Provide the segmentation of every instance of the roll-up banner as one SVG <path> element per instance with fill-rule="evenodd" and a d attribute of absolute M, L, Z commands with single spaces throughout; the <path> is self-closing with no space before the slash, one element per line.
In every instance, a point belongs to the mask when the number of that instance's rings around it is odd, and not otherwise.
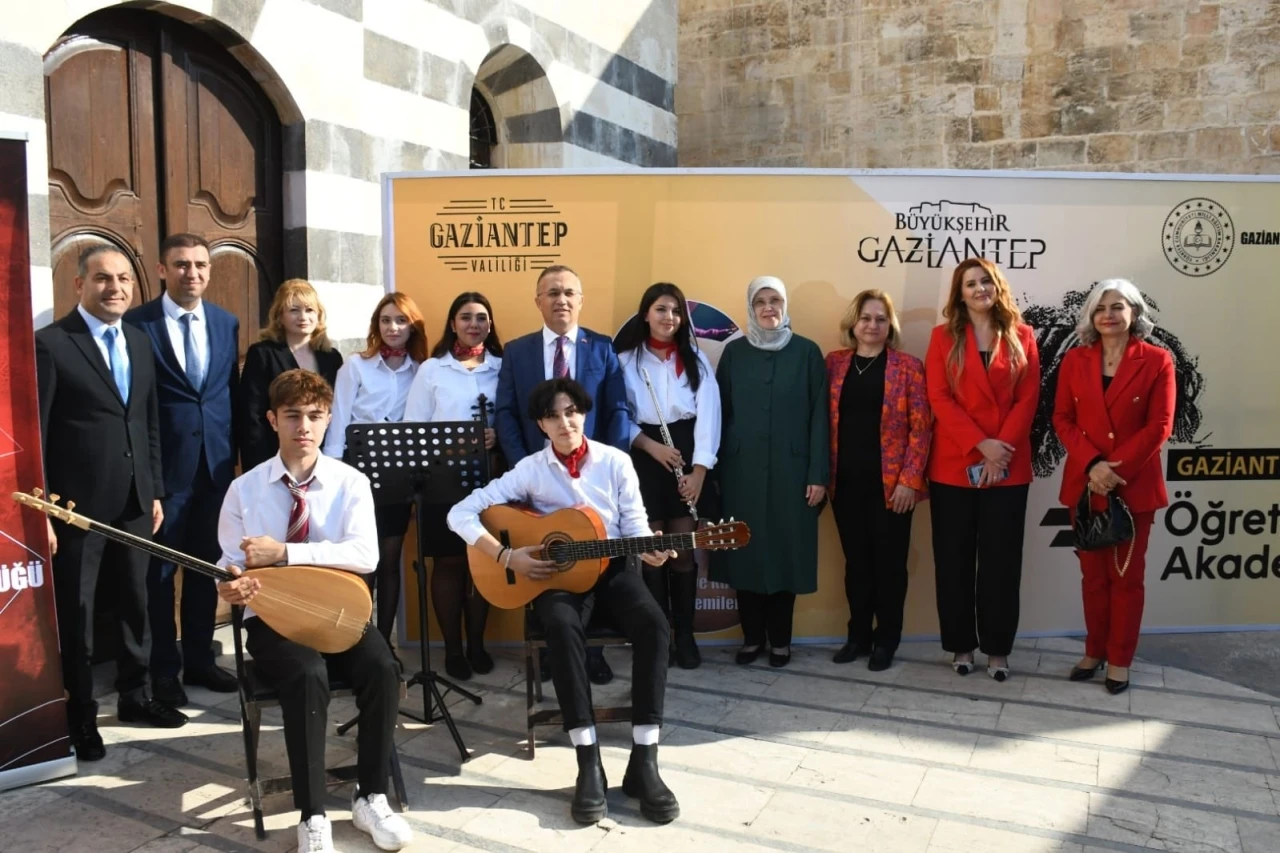
<path fill-rule="evenodd" d="M 0 137 L 0 330 L 0 514 L 0 790 L 76 773 L 67 731 L 50 558 L 44 516 L 22 509 L 8 497 L 13 492 L 43 485 L 32 315 L 27 197 L 26 141 Z"/>
<path fill-rule="evenodd" d="M 1127 277 L 1142 289 L 1157 325 L 1153 341 L 1173 353 L 1179 392 L 1174 433 L 1163 455 L 1172 506 L 1158 514 L 1148 550 L 1145 631 L 1280 628 L 1280 285 L 1280 181 L 1274 178 L 1043 173 L 712 170 L 638 170 L 606 173 L 521 172 L 396 174 L 385 176 L 386 268 L 389 287 L 410 294 L 424 311 L 432 341 L 440 334 L 451 299 L 466 289 L 486 293 L 504 340 L 535 331 L 542 323 L 533 299 L 539 269 L 565 263 L 581 275 L 585 297 L 580 325 L 612 335 L 634 314 L 644 289 L 658 280 L 678 283 L 689 299 L 698 341 L 713 361 L 746 321 L 746 284 L 757 275 L 776 275 L 787 284 L 793 329 L 828 351 L 839 348 L 839 323 L 854 295 L 867 288 L 885 289 L 897 303 L 906 351 L 923 358 L 932 327 L 940 322 L 953 268 L 967 256 L 985 256 L 1002 267 L 1039 342 L 1044 372 L 1042 402 L 1033 433 L 1034 469 L 1026 523 L 1020 631 L 1026 636 L 1082 633 L 1081 579 L 1066 512 L 1057 499 L 1064 453 L 1049 423 L 1052 389 L 1086 292 L 1100 278 Z M 797 600 L 796 638 L 842 640 L 848 615 L 843 586 L 844 559 L 829 511 L 821 522 L 818 593 Z M 928 503 L 915 512 L 905 632 L 918 637 L 937 635 Z M 732 590 L 707 582 L 703 561 L 697 629 L 708 639 L 735 637 L 738 623 Z M 519 638 L 519 613 L 495 619 L 501 639 Z"/>

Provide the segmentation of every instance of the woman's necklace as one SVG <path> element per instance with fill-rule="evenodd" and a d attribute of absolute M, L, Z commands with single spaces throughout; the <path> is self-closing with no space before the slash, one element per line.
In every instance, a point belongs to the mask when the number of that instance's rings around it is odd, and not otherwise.
<path fill-rule="evenodd" d="M 859 376 L 862 375 L 870 369 L 875 363 L 883 352 L 883 349 L 880 353 L 870 358 L 865 367 L 860 365 L 859 362 L 860 357 L 855 352 L 854 357 L 854 366 Z"/>

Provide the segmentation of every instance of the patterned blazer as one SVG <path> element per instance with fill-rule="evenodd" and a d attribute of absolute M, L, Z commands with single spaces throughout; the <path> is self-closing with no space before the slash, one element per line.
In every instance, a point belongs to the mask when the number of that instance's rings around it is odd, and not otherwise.
<path fill-rule="evenodd" d="M 923 364 L 918 358 L 891 348 L 887 352 L 884 399 L 880 422 L 882 477 L 887 504 L 896 486 L 902 484 L 916 491 L 918 500 L 926 499 L 926 465 L 932 437 L 932 416 L 928 400 Z M 826 358 L 829 381 L 829 398 L 831 457 L 830 494 L 835 494 L 841 391 L 852 360 L 853 350 L 844 349 L 830 352 Z"/>

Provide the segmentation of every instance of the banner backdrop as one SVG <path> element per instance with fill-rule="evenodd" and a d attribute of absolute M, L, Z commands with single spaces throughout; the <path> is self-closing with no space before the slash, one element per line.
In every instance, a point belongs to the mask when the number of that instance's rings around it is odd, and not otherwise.
<path fill-rule="evenodd" d="M 856 293 L 874 286 L 890 293 L 900 310 L 905 350 L 922 358 L 946 297 L 952 270 L 965 256 L 984 255 L 1004 268 L 1028 323 L 1037 330 L 1044 372 L 1041 405 L 1033 436 L 1035 475 L 1028 506 L 1020 625 L 1023 634 L 1059 634 L 1083 630 L 1078 564 L 1071 543 L 1067 512 L 1056 502 L 1064 453 L 1049 424 L 1058 365 L 1074 339 L 1076 315 L 1092 282 L 1107 277 L 1128 277 L 1140 287 L 1158 324 L 1154 342 L 1171 350 L 1177 367 L 1178 399 L 1175 429 L 1166 456 L 1172 506 L 1158 516 L 1148 555 L 1146 629 L 1205 629 L 1276 625 L 1280 611 L 1280 380 L 1275 322 L 1280 315 L 1280 184 L 1273 180 L 965 173 L 641 171 L 627 173 L 396 175 L 386 177 L 388 284 L 412 296 L 424 311 L 432 341 L 441 332 L 450 300 L 461 290 L 482 290 L 490 299 L 504 341 L 535 330 L 542 324 L 533 300 L 538 270 L 552 263 L 567 263 L 581 275 L 585 296 L 581 325 L 612 334 L 634 313 L 644 288 L 656 281 L 676 282 L 692 302 L 697 335 L 713 360 L 746 320 L 745 285 L 758 274 L 778 275 L 788 286 L 793 328 L 828 351 L 838 348 L 839 322 Z M 829 511 L 821 524 L 819 591 L 797 601 L 796 637 L 837 639 L 845 634 L 844 561 Z M 928 503 L 915 512 L 905 633 L 937 635 Z M 703 572 L 699 630 L 728 638 L 737 625 L 732 591 L 707 584 Z M 503 614 L 497 627 L 505 639 L 518 637 L 518 614 Z"/>
<path fill-rule="evenodd" d="M 0 790 L 75 773 L 66 724 L 52 581 L 44 516 L 21 508 L 8 497 L 14 490 L 28 490 L 43 483 L 37 398 L 35 385 L 34 342 L 31 303 L 25 142 L 0 138 L 0 327 L 4 333 L 0 351 L 0 655 Z"/>

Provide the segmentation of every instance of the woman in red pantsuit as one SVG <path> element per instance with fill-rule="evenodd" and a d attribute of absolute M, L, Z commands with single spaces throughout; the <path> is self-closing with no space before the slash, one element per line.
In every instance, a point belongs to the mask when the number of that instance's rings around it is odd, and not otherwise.
<path fill-rule="evenodd" d="M 1159 451 L 1171 434 L 1176 398 L 1175 371 L 1169 352 L 1146 342 L 1153 326 L 1140 291 L 1126 279 L 1110 279 L 1097 282 L 1082 310 L 1077 332 L 1082 345 L 1068 352 L 1061 363 L 1052 422 L 1067 454 L 1059 500 L 1071 509 L 1073 520 L 1081 497 L 1087 487 L 1095 509 L 1105 509 L 1105 497 L 1114 491 L 1128 505 L 1134 520 L 1135 539 L 1114 548 L 1079 553 L 1087 637 L 1085 655 L 1069 676 L 1072 681 L 1091 680 L 1104 659 L 1107 665 L 1105 688 L 1114 695 L 1129 688 L 1128 668 L 1135 653 L 1144 605 L 1145 553 L 1156 510 L 1169 505 Z"/>

